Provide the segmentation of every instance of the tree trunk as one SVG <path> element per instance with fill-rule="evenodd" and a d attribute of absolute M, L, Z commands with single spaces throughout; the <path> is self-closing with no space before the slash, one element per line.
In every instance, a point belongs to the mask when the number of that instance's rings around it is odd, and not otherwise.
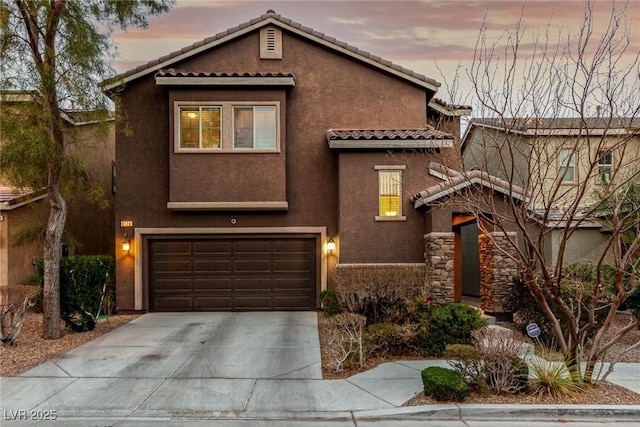
<path fill-rule="evenodd" d="M 45 239 L 44 256 L 44 279 L 43 302 L 43 339 L 56 339 L 60 338 L 60 264 L 62 236 L 65 227 L 67 211 L 66 204 L 60 192 L 57 182 L 49 187 L 50 212 Z"/>

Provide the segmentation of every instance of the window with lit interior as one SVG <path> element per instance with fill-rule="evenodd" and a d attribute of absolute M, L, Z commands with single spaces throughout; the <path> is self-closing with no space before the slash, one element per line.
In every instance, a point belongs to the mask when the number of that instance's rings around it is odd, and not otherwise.
<path fill-rule="evenodd" d="M 221 136 L 222 110 L 220 106 L 181 106 L 179 109 L 179 145 L 180 149 L 217 149 L 221 148 Z"/>
<path fill-rule="evenodd" d="M 402 180 L 402 170 L 378 170 L 379 186 L 379 216 L 384 218 L 401 217 L 402 213 L 401 204 Z"/>

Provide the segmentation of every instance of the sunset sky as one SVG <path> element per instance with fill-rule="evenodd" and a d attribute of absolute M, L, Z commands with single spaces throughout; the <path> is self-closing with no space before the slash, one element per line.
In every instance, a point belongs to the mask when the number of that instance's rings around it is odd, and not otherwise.
<path fill-rule="evenodd" d="M 119 51 L 113 66 L 117 72 L 121 72 L 260 16 L 270 9 L 290 19 L 443 83 L 448 82 L 457 65 L 464 71 L 473 61 L 474 48 L 483 19 L 487 22 L 490 39 L 497 40 L 506 30 L 514 28 L 519 18 L 523 15 L 523 25 L 530 34 L 544 32 L 545 26 L 550 23 L 550 35 L 554 39 L 577 35 L 584 18 L 584 1 L 554 1 L 530 0 L 524 5 L 519 1 L 459 1 L 453 0 L 393 1 L 249 1 L 179 0 L 169 13 L 149 19 L 149 29 L 115 33 Z M 598 34 L 608 23 L 612 1 L 593 1 L 595 19 L 594 34 Z M 640 52 L 640 26 L 628 28 L 632 42 L 628 50 L 630 57 Z M 640 0 L 631 0 L 627 6 L 627 23 L 640 22 Z M 623 2 L 616 2 L 617 7 L 625 6 Z M 438 67 L 444 72 L 445 78 L 440 74 Z"/>

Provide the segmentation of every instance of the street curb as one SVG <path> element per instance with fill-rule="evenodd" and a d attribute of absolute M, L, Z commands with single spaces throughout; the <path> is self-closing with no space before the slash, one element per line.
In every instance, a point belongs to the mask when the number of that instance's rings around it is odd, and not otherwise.
<path fill-rule="evenodd" d="M 569 419 L 576 420 L 613 418 L 618 421 L 623 421 L 627 420 L 634 421 L 640 420 L 640 405 L 515 405 L 493 404 L 449 404 L 445 405 L 426 405 L 398 408 L 361 411 L 353 411 L 355 419 L 406 419 L 461 420 L 486 420 L 513 419 L 533 421 L 538 420 L 548 420 Z"/>

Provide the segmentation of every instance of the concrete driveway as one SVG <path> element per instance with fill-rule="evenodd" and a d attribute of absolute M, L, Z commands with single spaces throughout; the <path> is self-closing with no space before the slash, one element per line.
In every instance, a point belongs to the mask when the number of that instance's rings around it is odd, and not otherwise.
<path fill-rule="evenodd" d="M 316 312 L 250 312 L 246 313 L 157 313 L 147 314 L 99 338 L 39 366 L 18 377 L 2 379 L 0 408 L 6 422 L 23 413 L 54 411 L 58 419 L 84 417 L 134 418 L 217 417 L 223 414 L 263 414 L 393 408 L 392 404 L 365 391 L 358 385 L 344 380 L 332 381 L 322 380 L 320 352 Z M 411 373 L 419 383 L 419 374 Z"/>

